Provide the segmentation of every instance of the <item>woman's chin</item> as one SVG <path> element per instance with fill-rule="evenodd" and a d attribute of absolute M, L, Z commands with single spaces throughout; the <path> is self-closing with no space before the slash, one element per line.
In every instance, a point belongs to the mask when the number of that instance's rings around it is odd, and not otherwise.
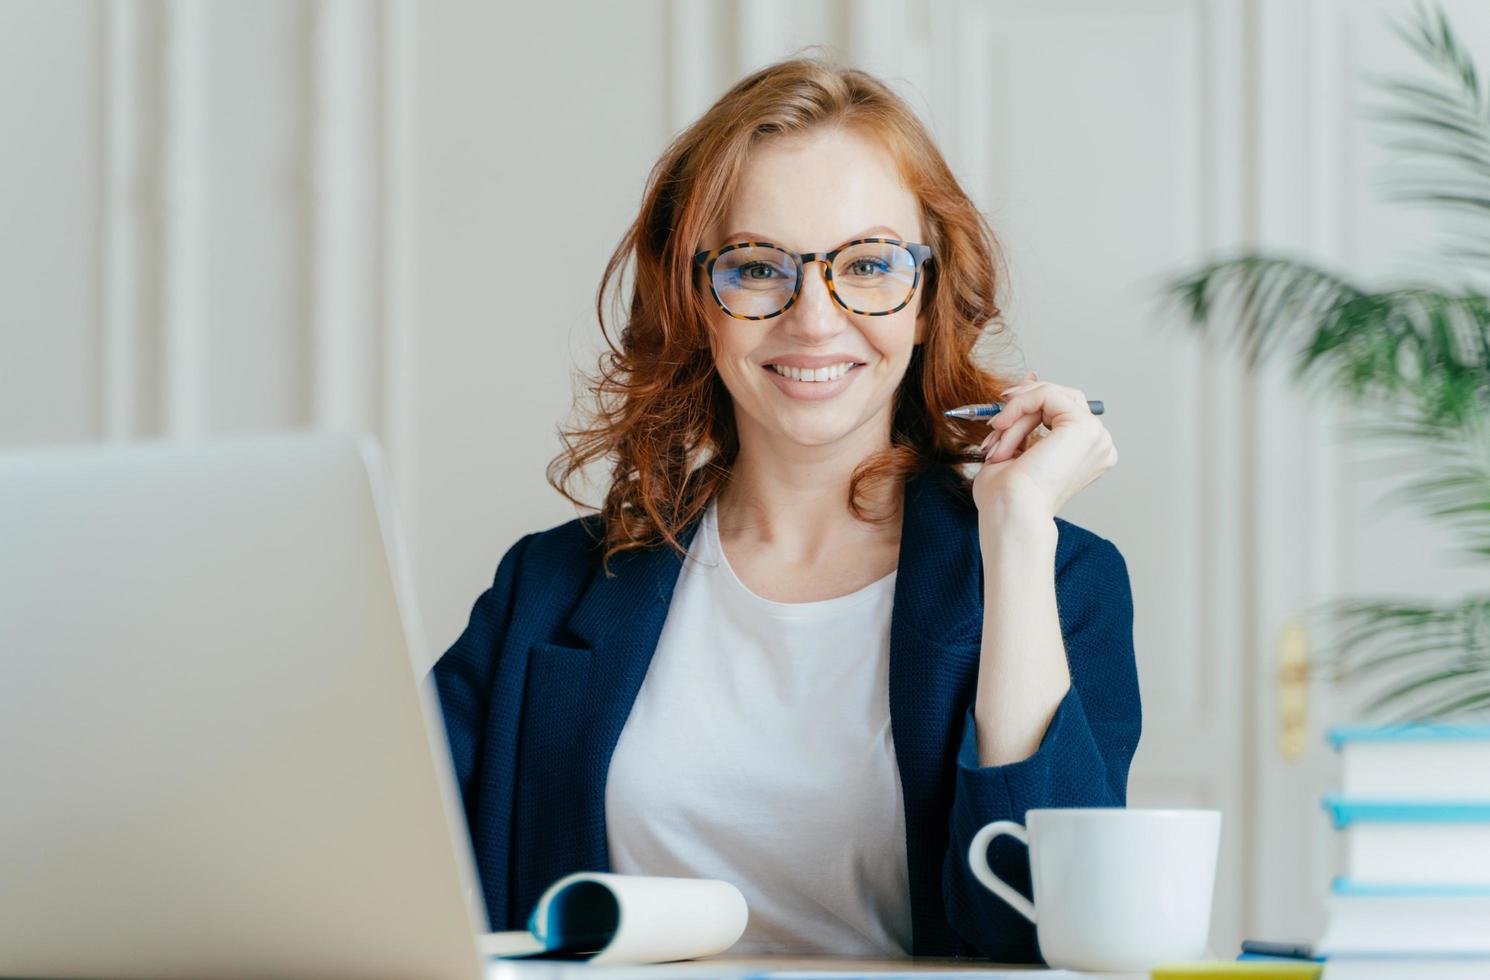
<path fill-rule="evenodd" d="M 817 419 L 778 419 L 777 424 L 769 427 L 773 443 L 798 449 L 827 449 L 840 444 L 851 437 L 857 427 L 856 420 L 836 417 Z"/>

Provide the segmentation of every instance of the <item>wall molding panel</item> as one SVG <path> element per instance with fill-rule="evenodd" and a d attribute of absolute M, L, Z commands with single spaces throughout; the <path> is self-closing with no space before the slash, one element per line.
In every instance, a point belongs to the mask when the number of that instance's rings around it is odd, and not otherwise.
<path fill-rule="evenodd" d="M 98 24 L 99 77 L 98 438 L 186 438 L 289 426 L 370 432 L 386 446 L 405 528 L 412 513 L 416 340 L 413 308 L 415 11 L 408 0 L 275 2 L 239 8 L 180 0 L 122 0 L 102 6 Z M 217 47 L 229 37 L 238 57 L 265 72 L 261 110 L 247 113 L 227 96 L 244 85 Z M 283 293 L 265 308 L 285 312 L 277 329 L 300 339 L 282 345 L 242 324 L 246 303 L 261 303 L 263 282 L 280 282 Z M 248 238 L 260 231 L 234 225 L 235 214 L 279 214 L 270 240 Z M 272 155 L 238 151 L 287 142 L 283 170 Z"/>
<path fill-rule="evenodd" d="M 314 418 L 319 427 L 380 432 L 383 316 L 382 305 L 382 136 L 378 123 L 383 92 L 378 82 L 381 57 L 380 8 L 347 0 L 329 0 L 311 7 L 314 95 L 311 156 L 312 302 L 314 336 Z"/>
<path fill-rule="evenodd" d="M 216 98 L 223 81 L 213 46 L 232 25 L 215 24 L 226 8 L 180 0 L 122 0 L 104 7 L 99 45 L 102 56 L 100 307 L 100 434 L 107 438 L 200 436 L 222 431 L 223 407 L 211 356 L 219 318 L 238 289 L 232 265 L 215 252 L 207 229 L 225 199 L 270 192 L 266 207 L 287 207 L 296 214 L 271 252 L 277 262 L 302 264 L 308 271 L 290 279 L 303 291 L 305 341 L 293 355 L 304 391 L 284 391 L 280 413 L 308 426 L 368 431 L 384 439 L 401 426 L 408 440 L 407 397 L 390 391 L 411 378 L 396 368 L 395 351 L 411 351 L 409 275 L 395 260 L 409 255 L 412 159 L 408 131 L 412 108 L 412 43 L 388 25 L 408 31 L 415 17 L 403 0 L 367 4 L 338 0 L 258 6 L 279 31 L 265 31 L 276 49 L 252 52 L 252 59 L 280 72 L 295 101 L 270 106 L 253 123 L 265 136 L 285 119 L 303 119 L 295 132 L 304 185 L 286 186 L 282 174 L 230 172 Z M 293 38 L 298 29 L 311 39 L 297 51 Z M 403 331 L 395 345 L 388 340 L 397 323 Z M 279 416 L 265 418 L 263 427 L 278 427 Z"/>
<path fill-rule="evenodd" d="M 127 439 L 157 430 L 159 414 L 158 365 L 160 290 L 161 183 L 159 138 L 162 122 L 162 8 L 157 4 L 102 5 L 100 61 L 104 82 L 100 109 L 99 270 L 99 433 L 107 440 Z"/>
<path fill-rule="evenodd" d="M 172 0 L 165 9 L 162 55 L 164 76 L 161 147 L 162 288 L 160 366 L 162 413 L 160 434 L 175 437 L 204 436 L 211 430 L 210 378 L 208 374 L 209 312 L 206 272 L 210 258 L 205 230 L 207 198 L 212 186 L 207 145 L 208 6 L 183 0 Z"/>

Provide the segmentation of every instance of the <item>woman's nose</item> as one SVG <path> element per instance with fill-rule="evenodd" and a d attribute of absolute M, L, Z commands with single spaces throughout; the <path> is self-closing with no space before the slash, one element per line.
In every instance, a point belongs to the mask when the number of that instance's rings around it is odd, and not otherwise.
<path fill-rule="evenodd" d="M 821 332 L 825 334 L 835 334 L 843 328 L 842 317 L 843 309 L 833 300 L 833 293 L 828 292 L 828 266 L 820 259 L 802 263 L 802 289 L 788 314 L 796 314 L 794 326 L 801 332 Z"/>

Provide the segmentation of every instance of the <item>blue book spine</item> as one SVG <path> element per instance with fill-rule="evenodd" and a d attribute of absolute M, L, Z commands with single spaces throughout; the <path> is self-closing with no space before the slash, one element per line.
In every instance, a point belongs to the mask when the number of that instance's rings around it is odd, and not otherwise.
<path fill-rule="evenodd" d="M 1472 740 L 1490 740 L 1490 725 L 1474 724 L 1421 723 L 1384 726 L 1342 726 L 1329 729 L 1325 735 L 1332 747 L 1338 750 L 1347 742 L 1376 741 Z"/>
<path fill-rule="evenodd" d="M 1357 882 L 1345 876 L 1337 876 L 1332 881 L 1331 892 L 1336 895 L 1350 897 L 1490 897 L 1490 884 L 1404 884 Z"/>
<path fill-rule="evenodd" d="M 1325 809 L 1331 813 L 1336 828 L 1342 829 L 1356 822 L 1389 823 L 1490 823 L 1490 801 L 1403 801 L 1368 799 L 1349 799 L 1336 794 L 1327 794 L 1322 801 Z"/>

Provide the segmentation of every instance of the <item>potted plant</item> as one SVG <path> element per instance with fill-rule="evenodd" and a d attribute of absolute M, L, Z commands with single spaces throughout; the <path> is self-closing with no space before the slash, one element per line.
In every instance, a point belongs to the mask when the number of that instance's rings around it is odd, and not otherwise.
<path fill-rule="evenodd" d="M 1165 293 L 1197 331 L 1228 328 L 1252 371 L 1294 343 L 1293 377 L 1317 379 L 1350 402 L 1385 410 L 1384 421 L 1347 426 L 1351 437 L 1425 449 L 1429 465 L 1406 478 L 1390 496 L 1420 507 L 1432 520 L 1451 523 L 1474 562 L 1490 558 L 1490 297 L 1470 286 L 1422 282 L 1371 285 L 1298 258 L 1247 251 L 1215 259 L 1168 282 Z M 1364 715 L 1399 720 L 1447 720 L 1490 716 L 1490 594 L 1446 601 L 1425 597 L 1335 599 L 1312 612 L 1330 621 L 1334 638 L 1326 652 L 1336 680 L 1362 691 Z M 1464 220 L 1447 256 L 1482 263 L 1490 259 L 1490 98 L 1443 12 L 1419 6 L 1414 19 L 1391 26 L 1431 66 L 1428 80 L 1398 79 L 1380 83 L 1388 98 L 1380 117 L 1395 138 L 1391 146 L 1410 155 L 1416 175 L 1398 189 L 1398 198 L 1448 210 Z"/>

